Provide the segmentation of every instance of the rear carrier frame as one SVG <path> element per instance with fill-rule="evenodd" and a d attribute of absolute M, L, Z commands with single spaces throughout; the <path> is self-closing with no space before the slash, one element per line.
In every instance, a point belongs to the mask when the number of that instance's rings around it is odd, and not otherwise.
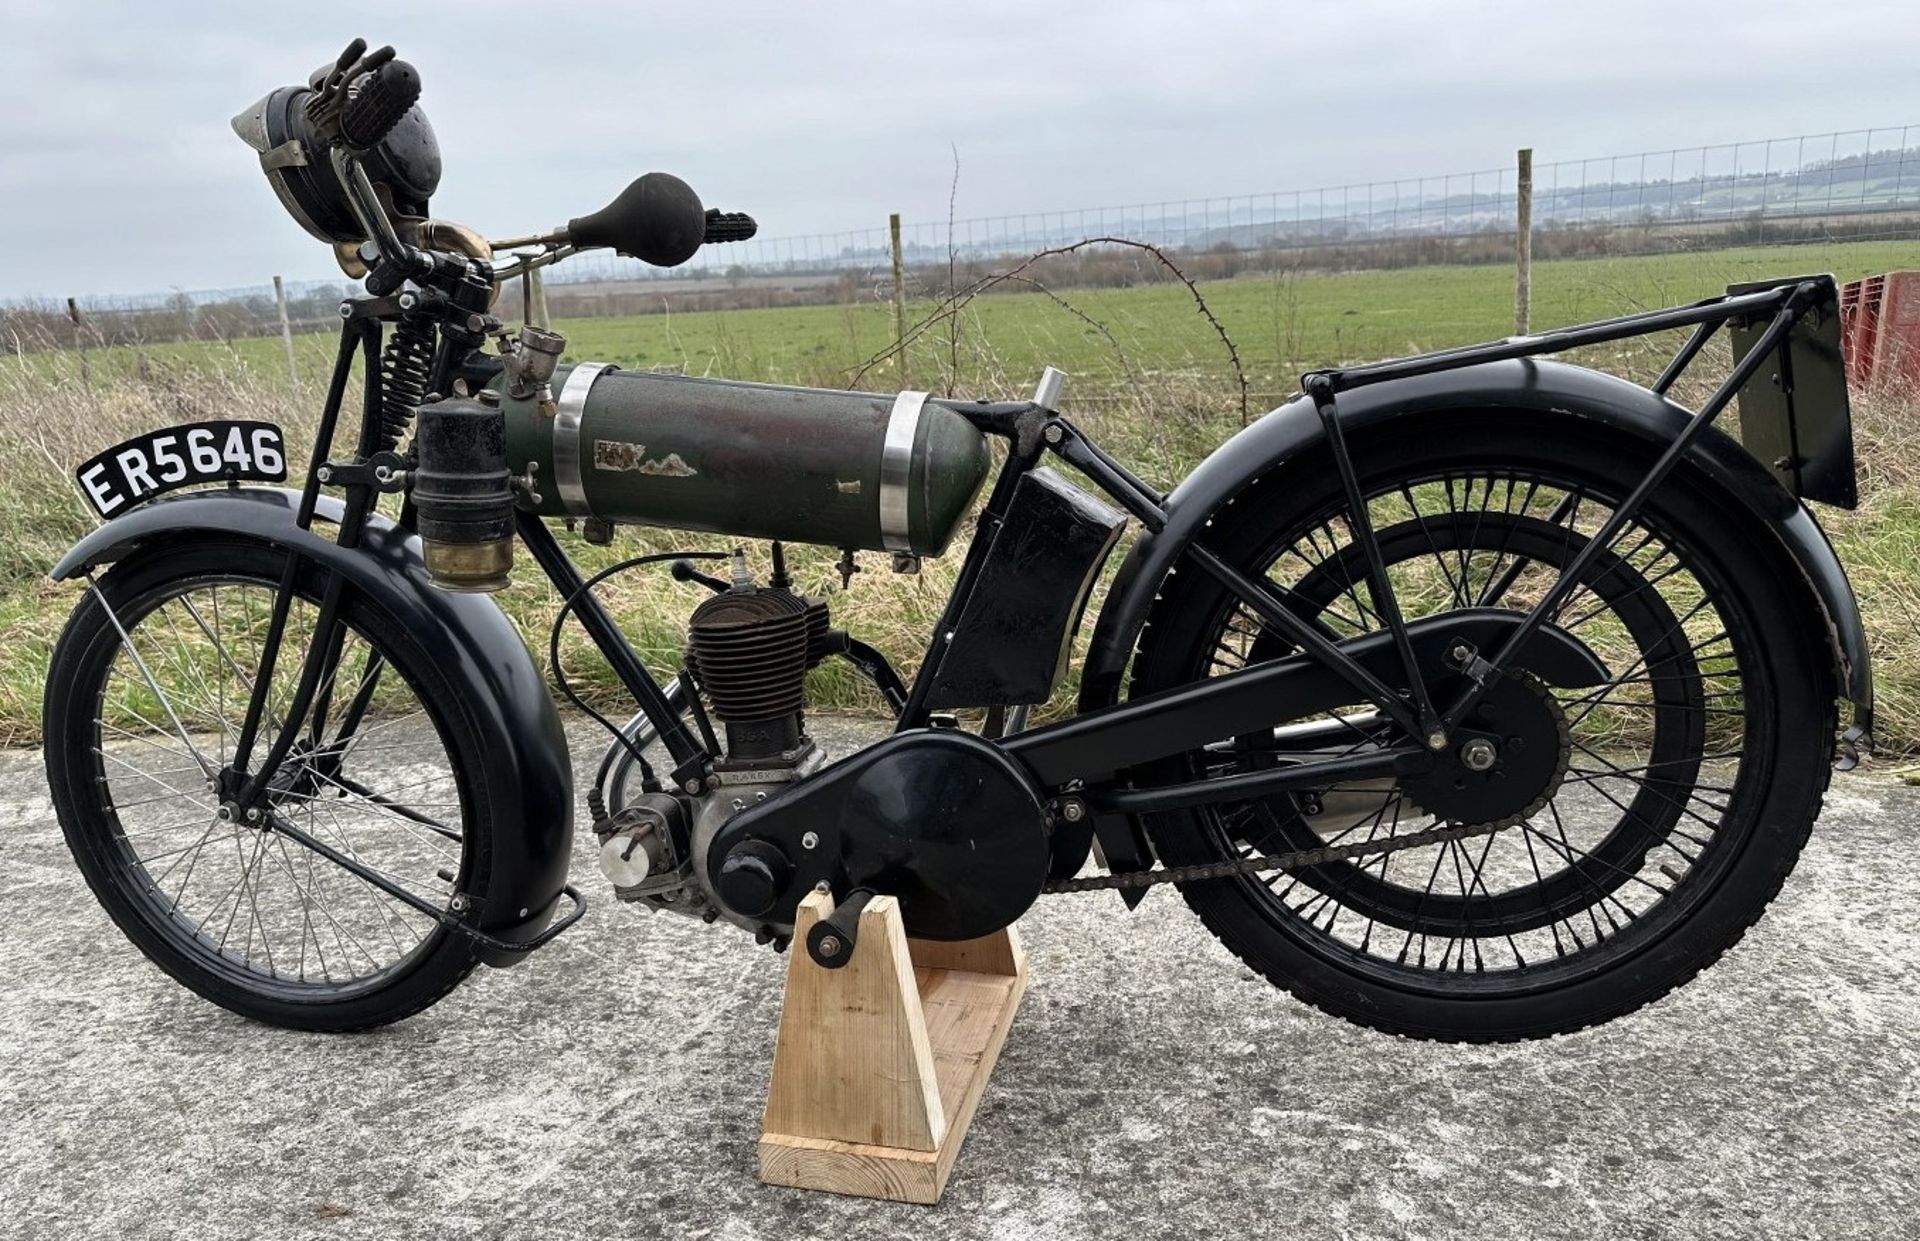
<path fill-rule="evenodd" d="M 1448 371 L 1490 362 L 1528 358 L 1693 326 L 1693 330 L 1649 389 L 1664 397 L 1723 325 L 1728 328 L 1735 374 L 1758 346 L 1771 353 L 1737 388 L 1740 441 L 1797 498 L 1852 509 L 1857 505 L 1857 487 L 1841 332 L 1840 293 L 1832 275 L 1822 274 L 1729 285 L 1726 294 L 1667 309 L 1632 314 L 1541 333 L 1348 368 L 1314 371 L 1303 377 L 1303 390 L 1330 408 L 1337 393 L 1382 382 Z M 1716 417 L 1726 403 L 1717 397 L 1697 412 L 1702 428 Z M 1768 337 L 1774 318 L 1784 312 L 1791 316 L 1783 336 Z"/>

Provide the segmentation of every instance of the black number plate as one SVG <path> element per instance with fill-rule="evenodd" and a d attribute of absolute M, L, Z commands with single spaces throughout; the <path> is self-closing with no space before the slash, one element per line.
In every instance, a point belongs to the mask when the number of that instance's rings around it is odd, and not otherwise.
<path fill-rule="evenodd" d="M 157 495 L 196 484 L 227 481 L 285 481 L 287 474 L 282 433 L 277 426 L 263 421 L 221 420 L 179 425 L 130 439 L 93 457 L 74 472 L 84 498 L 103 517 L 111 517 Z"/>

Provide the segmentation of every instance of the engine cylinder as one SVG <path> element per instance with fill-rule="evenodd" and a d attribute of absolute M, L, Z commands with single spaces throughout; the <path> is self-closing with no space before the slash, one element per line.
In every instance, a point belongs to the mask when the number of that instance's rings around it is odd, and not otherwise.
<path fill-rule="evenodd" d="M 807 601 L 783 589 L 755 589 L 748 587 L 712 597 L 697 607 L 689 624 L 689 664 L 727 731 L 729 761 L 765 758 L 795 749 L 801 740 L 800 714 L 804 706 L 804 677 L 808 666 L 810 610 Z"/>
<path fill-rule="evenodd" d="M 553 401 L 506 398 L 508 462 L 516 476 L 535 466 L 542 515 L 584 517 L 846 548 L 937 555 L 946 548 L 986 475 L 990 458 L 983 435 L 958 413 L 935 402 L 858 392 L 811 389 L 653 374 L 585 364 L 559 368 L 552 380 Z"/>

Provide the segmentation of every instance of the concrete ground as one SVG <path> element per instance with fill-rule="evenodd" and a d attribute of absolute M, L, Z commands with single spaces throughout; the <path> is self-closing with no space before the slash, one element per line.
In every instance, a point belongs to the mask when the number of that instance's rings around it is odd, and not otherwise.
<path fill-rule="evenodd" d="M 517 970 L 483 971 L 436 1008 L 398 1027 L 354 1037 L 305 1036 L 245 1023 L 174 985 L 124 940 L 90 898 L 52 822 L 37 753 L 0 754 L 0 1236 L 254 1238 L 917 1238 L 1580 1237 L 1909 1237 L 1920 1228 L 1920 868 L 1914 864 L 1920 793 L 1873 774 L 1840 777 L 1809 851 L 1773 911 L 1729 958 L 1675 997 L 1593 1033 L 1497 1049 L 1413 1044 L 1352 1027 L 1298 1004 L 1249 974 L 1163 889 L 1131 917 L 1111 894 L 1048 898 L 1023 921 L 1034 981 L 941 1206 L 895 1206 L 759 1186 L 753 1148 L 778 1012 L 783 961 L 734 932 L 614 905 L 580 844 L 574 873 L 595 904 L 584 923 Z M 581 731 L 583 763 L 599 748 Z"/>

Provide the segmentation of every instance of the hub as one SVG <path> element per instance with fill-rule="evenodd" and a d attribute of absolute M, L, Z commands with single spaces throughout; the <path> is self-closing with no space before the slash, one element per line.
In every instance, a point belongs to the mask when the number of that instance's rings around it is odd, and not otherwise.
<path fill-rule="evenodd" d="M 1487 772 L 1498 762 L 1498 750 L 1494 743 L 1487 739 L 1475 737 L 1461 746 L 1459 757 L 1462 764 L 1473 772 Z"/>
<path fill-rule="evenodd" d="M 1569 734 L 1565 713 L 1546 685 L 1525 672 L 1515 672 L 1495 683 L 1453 734 L 1451 746 L 1435 755 L 1432 770 L 1406 781 L 1408 797 L 1427 812 L 1447 820 L 1472 825 L 1518 820 L 1540 809 L 1557 791 L 1568 767 Z M 1440 687 L 1437 697 L 1443 698 L 1461 687 Z"/>
<path fill-rule="evenodd" d="M 334 772 L 321 770 L 317 764 L 322 761 L 312 744 L 304 738 L 294 744 L 283 763 L 267 780 L 264 787 L 269 805 L 277 806 L 287 799 L 309 800 L 336 795 L 344 791 L 327 779 Z M 335 754 L 329 761 L 330 766 L 337 770 L 339 759 Z"/>

